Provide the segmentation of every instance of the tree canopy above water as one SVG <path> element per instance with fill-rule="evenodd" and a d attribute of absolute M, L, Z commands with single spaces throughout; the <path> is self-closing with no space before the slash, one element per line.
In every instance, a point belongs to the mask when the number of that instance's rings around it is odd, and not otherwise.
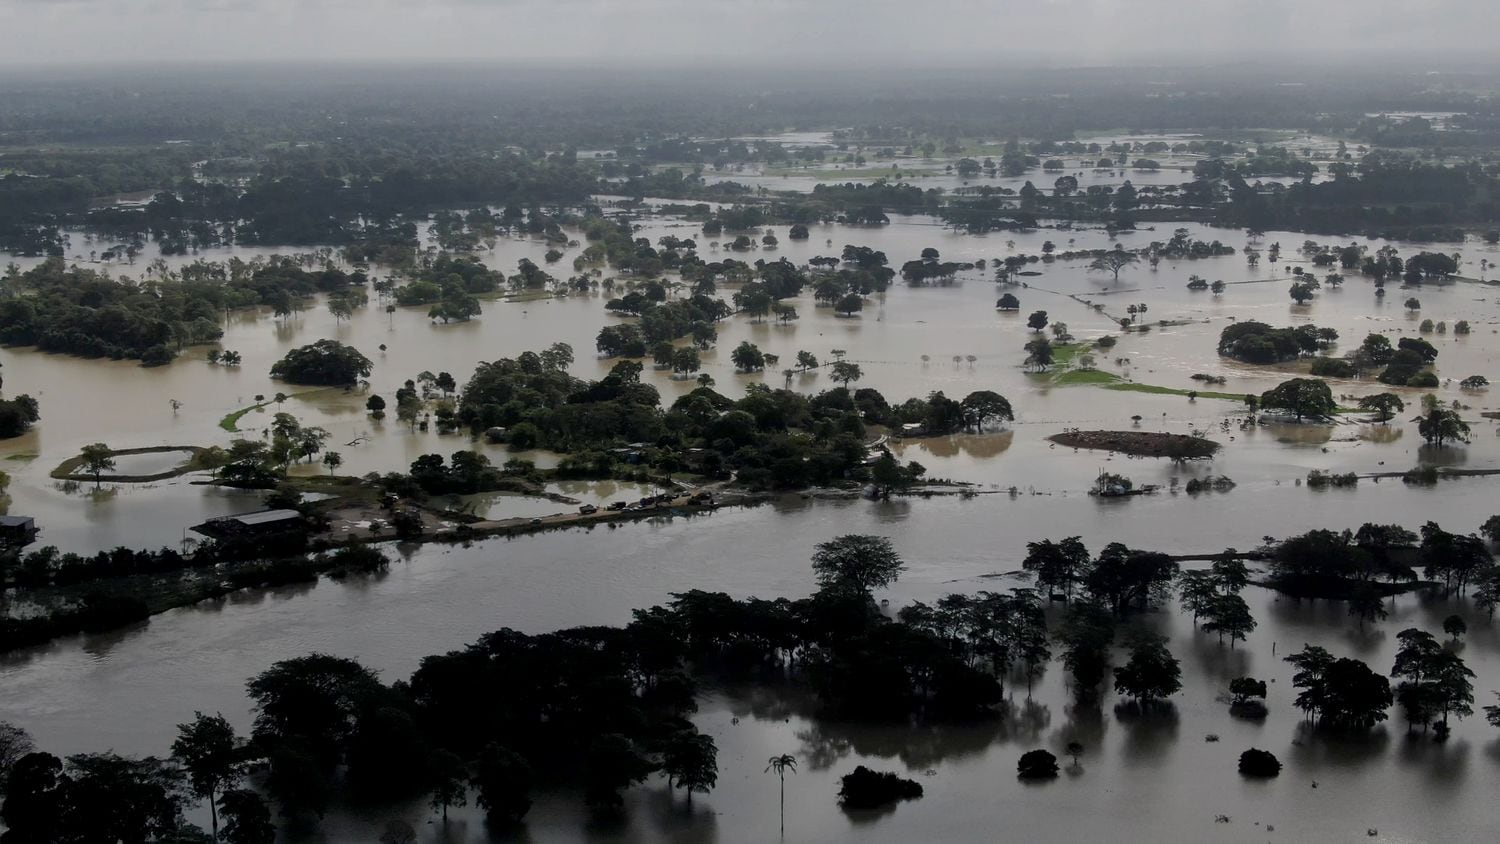
<path fill-rule="evenodd" d="M 333 340 L 324 339 L 303 347 L 289 351 L 282 359 L 273 365 L 270 371 L 271 376 L 295 384 L 343 386 L 355 384 L 358 380 L 369 376 L 373 368 L 372 362 L 354 348 Z"/>

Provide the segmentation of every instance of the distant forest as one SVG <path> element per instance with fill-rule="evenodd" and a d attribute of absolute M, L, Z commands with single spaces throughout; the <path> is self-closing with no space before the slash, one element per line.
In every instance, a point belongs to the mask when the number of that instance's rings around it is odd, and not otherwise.
<path fill-rule="evenodd" d="M 983 74 L 954 71 L 893 74 L 732 74 L 710 70 L 689 85 L 666 73 L 372 67 L 361 70 L 208 70 L 185 74 L 137 70 L 101 78 L 98 70 L 46 76 L 15 70 L 0 73 L 0 249 L 31 255 L 63 255 L 60 225 L 86 225 L 137 248 L 149 238 L 167 254 L 226 243 L 349 245 L 367 238 L 370 224 L 390 228 L 430 211 L 490 205 L 548 206 L 580 203 L 593 192 L 766 203 L 739 184 L 706 185 L 693 171 L 752 162 L 817 164 L 826 150 L 800 150 L 753 138 L 794 129 L 833 129 L 842 149 L 954 156 L 972 138 L 1013 139 L 1001 161 L 959 161 L 960 172 L 1027 176 L 1035 181 L 1019 191 L 982 187 L 960 198 L 906 186 L 860 196 L 849 186 L 831 185 L 809 197 L 769 197 L 779 208 L 765 223 L 834 219 L 875 224 L 888 214 L 954 208 L 955 226 L 986 228 L 997 213 L 1016 225 L 1016 213 L 1131 224 L 1136 219 L 1198 219 L 1232 225 L 1345 233 L 1406 233 L 1425 227 L 1430 239 L 1451 239 L 1456 227 L 1486 228 L 1500 222 L 1494 150 L 1500 149 L 1500 110 L 1478 93 L 1494 81 L 1463 75 L 1311 71 L 1296 86 L 1283 84 L 1297 70 L 1063 70 Z M 1072 192 L 1056 171 L 1062 155 L 1089 155 L 1071 142 L 1082 132 L 1200 133 L 1233 140 L 1223 150 L 1258 152 L 1252 160 L 1210 157 L 1176 186 Z M 1260 175 L 1306 175 L 1311 165 L 1277 143 L 1281 129 L 1345 138 L 1353 148 L 1336 182 L 1265 192 L 1251 187 Z M 103 198 L 128 193 L 156 194 L 147 205 L 90 210 Z M 1452 113 L 1440 127 L 1425 117 L 1386 117 L 1392 112 Z M 1124 147 L 1139 169 L 1155 163 Z"/>

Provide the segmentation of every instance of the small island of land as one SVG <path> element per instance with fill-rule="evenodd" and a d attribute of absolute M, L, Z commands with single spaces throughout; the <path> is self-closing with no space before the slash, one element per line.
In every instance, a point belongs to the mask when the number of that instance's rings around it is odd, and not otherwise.
<path fill-rule="evenodd" d="M 1165 457 L 1173 459 L 1204 459 L 1212 457 L 1221 446 L 1217 443 L 1203 438 L 1186 435 L 1138 431 L 1073 431 L 1053 435 L 1047 439 L 1058 444 L 1078 448 L 1105 450 L 1139 456 L 1156 457 Z"/>

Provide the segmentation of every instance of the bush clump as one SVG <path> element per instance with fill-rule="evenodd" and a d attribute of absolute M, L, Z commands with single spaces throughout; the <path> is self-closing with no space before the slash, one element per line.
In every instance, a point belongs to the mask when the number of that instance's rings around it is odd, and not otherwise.
<path fill-rule="evenodd" d="M 1314 359 L 1311 365 L 1310 373 L 1315 376 L 1341 378 L 1354 378 L 1357 374 L 1357 370 L 1353 364 L 1346 360 L 1340 358 L 1324 357 L 1319 357 Z"/>
<path fill-rule="evenodd" d="M 375 574 L 388 570 L 390 562 L 388 557 L 379 547 L 359 542 L 354 542 L 343 546 L 324 558 L 323 563 L 329 568 L 331 576 L 337 579 L 356 574 Z"/>
<path fill-rule="evenodd" d="M 341 386 L 354 384 L 361 378 L 370 376 L 373 366 L 371 361 L 355 349 L 333 340 L 324 339 L 307 346 L 289 351 L 282 359 L 273 365 L 270 371 L 271 376 L 290 383 L 299 384 Z"/>
<path fill-rule="evenodd" d="M 1337 488 L 1343 488 L 1357 486 L 1359 478 L 1355 473 L 1349 473 L 1339 474 L 1316 469 L 1309 472 L 1306 482 L 1309 487 L 1317 489 L 1330 487 Z"/>
<path fill-rule="evenodd" d="M 854 771 L 841 777 L 841 787 L 838 798 L 841 806 L 846 809 L 866 809 L 875 808 L 904 800 L 923 797 L 923 788 L 920 783 L 902 778 L 891 772 L 874 771 L 864 766 L 858 766 Z"/>
<path fill-rule="evenodd" d="M 1197 478 L 1189 479 L 1185 486 L 1185 492 L 1193 495 L 1210 492 L 1226 492 L 1231 490 L 1237 485 L 1234 481 L 1226 476 L 1210 476 L 1203 478 Z"/>
<path fill-rule="evenodd" d="M 1403 474 L 1402 479 L 1405 484 L 1417 486 L 1431 486 L 1436 484 L 1440 478 L 1437 468 L 1432 466 L 1424 466 L 1412 469 Z"/>
<path fill-rule="evenodd" d="M 1055 778 L 1058 774 L 1059 768 L 1055 755 L 1043 749 L 1038 749 L 1025 752 L 1018 761 L 1018 776 L 1022 779 L 1040 779 Z"/>
<path fill-rule="evenodd" d="M 1264 718 L 1268 713 L 1264 701 L 1268 690 L 1265 681 L 1249 677 L 1240 677 L 1231 680 L 1229 687 L 1232 697 L 1230 707 L 1231 714 L 1241 718 L 1256 719 Z"/>
<path fill-rule="evenodd" d="M 1238 764 L 1238 772 L 1245 776 L 1267 778 L 1278 776 L 1283 765 L 1273 754 L 1268 751 L 1251 748 L 1241 754 Z"/>

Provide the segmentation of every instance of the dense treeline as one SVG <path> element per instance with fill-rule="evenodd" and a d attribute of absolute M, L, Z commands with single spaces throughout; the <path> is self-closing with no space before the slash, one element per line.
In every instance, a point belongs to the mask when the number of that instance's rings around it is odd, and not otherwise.
<path fill-rule="evenodd" d="M 60 587 L 101 580 L 172 572 L 258 558 L 296 555 L 305 549 L 306 541 L 299 533 L 252 541 L 229 539 L 220 540 L 208 539 L 196 545 L 189 555 L 167 548 L 156 551 L 130 549 L 121 547 L 87 556 L 71 552 L 63 553 L 52 545 L 22 555 L 14 553 L 0 559 L 0 584 L 25 588 L 52 586 Z"/>
<path fill-rule="evenodd" d="M 960 189 L 936 207 L 930 202 L 909 208 L 937 213 L 950 226 L 972 233 L 1034 228 L 1040 215 L 1069 220 L 1103 220 L 1116 229 L 1130 229 L 1139 220 L 1194 220 L 1261 230 L 1277 229 L 1360 234 L 1375 237 L 1436 241 L 1462 241 L 1465 228 L 1491 230 L 1500 219 L 1500 202 L 1494 201 L 1498 173 L 1477 163 L 1431 164 L 1388 151 L 1371 151 L 1356 162 L 1340 161 L 1327 165 L 1331 178 L 1316 183 L 1311 178 L 1320 167 L 1283 148 L 1267 146 L 1244 158 L 1210 158 L 1198 161 L 1190 179 L 1179 184 L 1136 186 L 1128 179 L 1120 186 L 1096 185 L 1080 186 L 1077 176 L 1063 172 L 1066 162 L 1054 159 L 1043 165 L 1036 184 L 1029 180 L 1019 189 L 981 184 Z M 1266 175 L 1303 177 L 1290 185 L 1255 181 Z M 1106 158 L 1098 162 L 1099 169 L 1125 166 Z M 1030 156 L 1017 175 L 1035 172 Z M 1087 170 L 1087 162 L 1074 162 Z"/>
<path fill-rule="evenodd" d="M 1352 601 L 1351 613 L 1365 613 L 1367 618 L 1383 617 L 1383 610 L 1378 610 L 1379 597 L 1397 584 L 1418 582 L 1418 568 L 1427 581 L 1440 582 L 1444 592 L 1463 594 L 1472 589 L 1476 606 L 1492 613 L 1500 601 L 1500 572 L 1484 539 L 1477 535 L 1449 533 L 1430 520 L 1416 533 L 1396 525 L 1366 524 L 1355 531 L 1316 530 L 1284 540 L 1275 547 L 1271 565 L 1271 585 L 1294 594 L 1347 597 Z M 1492 522 L 1484 530 L 1493 533 L 1495 526 Z"/>
<path fill-rule="evenodd" d="M 596 172 L 570 161 L 520 153 L 488 154 L 470 150 L 442 155 L 414 152 L 401 156 L 337 146 L 272 153 L 248 184 L 205 183 L 147 168 L 128 189 L 158 191 L 144 206 L 109 208 L 86 213 L 97 192 L 94 183 L 82 177 L 59 178 L 9 175 L 0 180 L 0 248 L 31 254 L 63 255 L 56 229 L 62 223 L 86 223 L 116 236 L 150 234 L 165 255 L 225 243 L 276 245 L 352 245 L 369 241 L 377 231 L 386 237 L 401 215 L 423 214 L 430 210 L 494 203 L 580 203 L 599 188 Z"/>
<path fill-rule="evenodd" d="M 809 397 L 791 390 L 752 385 L 744 398 L 734 402 L 704 384 L 662 409 L 657 388 L 641 382 L 642 363 L 623 360 L 602 381 L 586 382 L 566 374 L 572 354 L 560 355 L 555 348 L 541 354 L 526 352 L 516 358 L 481 363 L 463 391 L 456 415 L 461 424 L 518 448 L 544 447 L 571 453 L 573 460 L 606 467 L 625 456 L 666 473 L 684 469 L 721 477 L 735 471 L 739 481 L 752 487 L 791 487 L 870 480 L 865 426 L 917 423 L 933 434 L 970 430 L 1013 418 L 1013 409 L 1002 395 L 980 390 L 958 401 L 937 393 L 893 406 L 875 389 L 840 387 Z M 838 370 L 846 375 L 857 381 L 858 373 Z M 883 486 L 901 485 L 898 477 Z"/>
<path fill-rule="evenodd" d="M 481 314 L 481 306 L 476 296 L 495 292 L 506 280 L 503 274 L 491 269 L 474 257 L 455 257 L 443 254 L 411 271 L 409 283 L 395 289 L 394 294 L 397 304 L 404 306 L 430 306 L 429 316 L 447 322 L 454 320 L 464 321 Z M 528 269 L 535 271 L 535 265 L 523 259 L 522 271 L 514 277 L 516 286 L 527 285 Z"/>
<path fill-rule="evenodd" d="M 689 794 L 713 790 L 719 775 L 717 747 L 690 722 L 701 680 L 712 678 L 798 686 L 814 694 L 819 717 L 919 725 L 1006 717 L 1005 682 L 1031 684 L 1052 659 L 1055 642 L 1079 706 L 1095 707 L 1107 676 L 1126 709 L 1159 708 L 1181 689 L 1181 666 L 1159 637 L 1138 628 L 1125 631 L 1126 661 L 1111 669 L 1120 614 L 1177 584 L 1183 605 L 1207 631 L 1240 639 L 1255 626 L 1238 595 L 1251 578 L 1239 555 L 1229 550 L 1209 567 L 1181 575 L 1165 555 L 1110 545 L 1094 561 L 1076 538 L 1029 543 L 1026 568 L 1071 605 L 1062 623 L 1051 630 L 1041 597 L 1032 589 L 947 595 L 930 605 L 913 601 L 893 619 L 882 613 L 872 594 L 895 583 L 907 566 L 887 538 L 847 534 L 817 545 L 811 561 L 819 589 L 807 598 L 766 600 L 699 591 L 675 594 L 669 604 L 636 611 L 624 627 L 581 627 L 536 636 L 502 628 L 459 650 L 425 658 L 409 680 L 386 683 L 355 660 L 317 653 L 278 662 L 246 683 L 256 716 L 247 741 L 223 717 L 199 715 L 180 727 L 170 759 L 129 760 L 107 754 L 56 759 L 7 726 L 2 817 L 18 841 L 93 842 L 100 823 L 122 840 L 165 841 L 192 831 L 181 817 L 191 798 L 208 802 L 231 841 L 272 841 L 270 798 L 289 822 L 311 822 L 337 800 L 406 800 L 427 794 L 435 811 L 464 804 L 471 792 L 497 828 L 522 821 L 535 791 L 562 787 L 577 792 L 596 817 L 620 813 L 622 791 L 657 774 Z M 1361 732 L 1384 720 L 1392 703 L 1401 703 L 1410 727 L 1437 724 L 1438 737 L 1473 710 L 1473 672 L 1428 632 L 1402 630 L 1390 680 L 1363 662 L 1309 644 L 1289 656 L 1297 707 L 1328 730 Z M 1340 576 L 1362 577 L 1396 569 L 1366 563 L 1415 543 L 1416 536 L 1396 526 L 1365 525 L 1341 547 L 1361 547 L 1363 568 L 1340 567 Z M 1325 560 L 1341 546 L 1315 532 L 1283 542 L 1272 559 L 1277 571 Z M 389 564 L 382 552 L 356 544 L 338 551 L 347 572 L 375 572 Z M 1428 523 L 1421 544 L 1434 565 L 1450 566 L 1455 537 Z M 1241 677 L 1229 683 L 1239 713 L 1265 694 L 1265 682 Z M 95 607 L 91 624 L 132 621 L 134 604 Z M 252 792 L 240 787 L 252 773 L 262 788 Z M 1500 707 L 1485 707 L 1489 721 L 1500 723 Z"/>
<path fill-rule="evenodd" d="M 1255 228 L 1360 233 L 1390 237 L 1449 241 L 1460 226 L 1491 225 L 1500 220 L 1500 202 L 1494 199 L 1498 185 L 1495 175 L 1474 164 L 1452 165 L 1429 164 L 1393 153 L 1377 152 L 1365 156 L 1356 167 L 1335 163 L 1331 168 L 1332 180 L 1314 184 L 1309 179 L 1268 196 L 1254 190 L 1235 176 L 1210 184 L 1215 196 L 1227 192 L 1228 202 L 1218 211 L 1218 222 Z"/>
<path fill-rule="evenodd" d="M 0 439 L 14 438 L 27 432 L 40 418 L 40 410 L 38 402 L 30 395 L 21 394 L 11 399 L 0 399 Z"/>
<path fill-rule="evenodd" d="M 585 627 L 532 636 L 503 628 L 460 650 L 425 658 L 409 680 L 386 684 L 356 661 L 318 653 L 279 662 L 246 683 L 257 716 L 247 741 L 222 717 L 200 715 L 180 727 L 170 760 L 81 755 L 62 760 L 32 749 L 24 733 L 7 727 L 2 819 L 19 840 L 92 842 L 100 817 L 123 840 L 164 841 L 191 831 L 181 817 L 190 795 L 214 806 L 232 840 L 272 840 L 267 795 L 290 821 L 311 821 L 336 800 L 398 800 L 429 794 L 435 810 L 463 804 L 472 790 L 493 825 L 523 820 L 538 788 L 574 789 L 597 816 L 618 814 L 623 790 L 657 773 L 688 793 L 712 790 L 719 776 L 716 746 L 689 722 L 703 678 L 797 685 L 813 693 L 820 717 L 913 724 L 1006 717 L 1005 682 L 1032 684 L 1056 654 L 1070 676 L 1077 705 L 1093 707 L 1108 676 L 1125 709 L 1162 708 L 1181 687 L 1181 666 L 1161 638 L 1139 628 L 1125 630 L 1126 660 L 1111 669 L 1120 619 L 1166 599 L 1172 586 L 1203 631 L 1240 640 L 1256 626 L 1239 594 L 1252 580 L 1242 556 L 1230 549 L 1205 568 L 1183 573 L 1169 556 L 1112 544 L 1093 558 L 1077 537 L 1029 543 L 1024 566 L 1052 598 L 1069 602 L 1066 618 L 1051 630 L 1041 596 L 1031 589 L 949 595 L 929 604 L 913 601 L 890 619 L 872 596 L 897 581 L 907 565 L 885 537 L 846 534 L 817 545 L 811 561 L 819 589 L 807 598 L 766 600 L 699 591 L 675 594 L 667 605 L 637 611 L 625 627 Z M 1309 644 L 1284 659 L 1294 667 L 1295 705 L 1328 730 L 1361 732 L 1386 719 L 1392 703 L 1401 703 L 1410 727 L 1436 725 L 1441 740 L 1451 719 L 1473 714 L 1473 675 L 1459 655 L 1423 630 L 1401 631 L 1390 680 L 1363 662 Z M 1274 587 L 1309 578 L 1356 584 L 1348 605 L 1361 624 L 1384 616 L 1381 601 L 1358 592 L 1378 577 L 1411 578 L 1410 563 L 1420 562 L 1451 591 L 1474 585 L 1478 605 L 1495 607 L 1500 579 L 1481 539 L 1450 534 L 1430 522 L 1417 534 L 1395 525 L 1364 525 L 1356 532 L 1311 531 L 1268 550 Z M 67 621 L 83 629 L 103 629 L 144 617 L 139 600 L 91 596 Z M 381 571 L 389 560 L 370 546 L 350 545 L 325 560 L 348 575 Z M 1234 710 L 1245 716 L 1266 683 L 1244 676 L 1230 682 Z M 117 551 L 98 565 L 156 568 L 173 557 Z M 1462 619 L 1444 621 L 1445 633 L 1462 635 Z M 239 787 L 252 772 L 262 787 L 254 793 Z M 258 825 L 261 837 L 235 837 L 246 825 Z M 1500 535 L 1498 516 L 1482 527 L 1487 536 Z M 1500 707 L 1489 706 L 1485 717 L 1500 724 Z M 91 794 L 85 812 L 76 795 Z"/>
<path fill-rule="evenodd" d="M 367 212 L 389 214 L 490 203 L 572 203 L 582 201 L 597 188 L 593 173 L 572 163 L 514 154 L 490 155 L 471 153 L 439 157 L 417 156 L 402 161 L 384 156 L 350 160 L 336 153 L 323 160 L 293 161 L 282 167 L 268 167 L 246 190 L 239 203 L 238 215 L 244 222 L 237 233 L 240 242 L 270 244 L 341 244 L 349 241 L 357 219 Z"/>
<path fill-rule="evenodd" d="M 1035 598 L 1025 590 L 977 599 L 985 611 L 966 627 L 966 641 L 882 616 L 870 592 L 890 585 L 905 567 L 886 539 L 847 535 L 819 545 L 812 562 L 821 590 L 802 601 L 735 600 L 726 595 L 697 592 L 676 595 L 670 606 L 640 610 L 624 628 L 589 627 L 533 636 L 502 629 L 459 651 L 426 658 L 408 681 L 387 685 L 355 661 L 317 653 L 279 662 L 246 683 L 257 714 L 248 743 L 223 719 L 200 715 L 182 728 L 170 762 L 117 760 L 126 773 L 156 772 L 160 789 L 135 791 L 138 801 L 150 796 L 155 810 L 118 818 L 110 833 L 131 840 L 159 840 L 186 828 L 181 816 L 187 791 L 222 808 L 227 825 L 244 822 L 246 796 L 235 788 L 252 769 L 264 773 L 264 790 L 290 819 L 320 816 L 335 796 L 388 799 L 431 793 L 434 807 L 460 803 L 470 786 L 494 824 L 515 823 L 527 813 L 533 788 L 578 787 L 591 811 L 607 816 L 621 810 L 620 791 L 659 771 L 686 791 L 709 791 L 717 781 L 717 748 L 686 719 L 696 708 L 697 677 L 704 673 L 804 683 L 816 691 L 828 711 L 867 720 L 987 717 L 1002 695 L 992 671 L 1026 663 L 1032 673 L 1047 659 L 1045 622 Z M 13 761 L 2 815 L 13 833 L 27 840 L 68 840 L 56 831 L 90 823 L 65 797 L 77 779 L 56 776 L 63 764 L 44 752 Z M 108 816 L 120 807 L 102 796 L 89 810 Z M 86 764 L 83 756 L 67 761 L 74 775 Z M 350 556 L 383 556 L 371 550 L 349 550 Z M 973 656 L 953 649 L 973 645 Z"/>
<path fill-rule="evenodd" d="M 1335 329 L 1308 324 L 1278 329 L 1257 321 L 1243 321 L 1227 326 L 1222 330 L 1218 345 L 1218 354 L 1248 363 L 1269 364 L 1312 355 L 1334 343 L 1339 335 Z"/>
<path fill-rule="evenodd" d="M 1370 371 L 1377 371 L 1378 381 L 1397 386 L 1435 388 L 1440 383 L 1432 368 L 1438 356 L 1438 349 L 1428 341 L 1419 337 L 1401 337 L 1393 347 L 1389 337 L 1381 334 L 1369 333 L 1359 346 L 1341 357 L 1313 356 L 1310 369 L 1313 376 L 1341 378 L 1357 378 Z M 1331 348 L 1340 337 L 1335 329 L 1307 324 L 1279 329 L 1256 321 L 1233 323 L 1222 330 L 1218 344 L 1218 354 L 1252 364 L 1272 364 L 1316 355 Z"/>
<path fill-rule="evenodd" d="M 82 219 L 96 198 L 123 193 L 157 190 L 175 184 L 187 174 L 195 152 L 180 146 L 148 150 L 128 149 L 75 150 L 63 149 L 8 152 L 0 176 L 0 251 L 14 251 L 24 255 L 63 255 L 64 245 L 55 225 L 64 218 Z"/>
<path fill-rule="evenodd" d="M 307 555 L 305 537 L 299 533 L 265 540 L 204 542 L 189 556 L 165 548 L 157 552 L 117 549 L 90 557 L 59 553 L 52 546 L 6 562 L 4 574 L 9 585 L 21 589 L 56 587 L 70 588 L 78 595 L 43 613 L 0 615 L 0 653 L 35 646 L 69 635 L 104 632 L 143 621 L 159 610 L 130 588 L 120 588 L 124 579 L 192 572 L 202 576 L 185 588 L 193 600 L 211 600 L 247 588 L 275 588 L 291 584 L 314 582 L 323 574 L 338 578 L 381 571 L 386 564 L 384 556 L 358 545 L 345 546 L 333 552 Z"/>
<path fill-rule="evenodd" d="M 1161 84 L 1182 86 L 1173 97 L 1144 92 L 1133 81 L 1085 70 L 1032 71 L 981 85 L 970 75 L 935 71 L 904 74 L 875 104 L 849 92 L 867 90 L 870 80 L 835 72 L 816 78 L 761 70 L 766 81 L 726 96 L 697 92 L 651 97 L 672 78 L 641 70 L 609 76 L 560 69 L 467 75 L 429 67 L 419 72 L 324 73 L 317 78 L 207 71 L 178 80 L 145 73 L 132 83 L 9 73 L 0 98 L 7 171 L 0 178 L 0 246 L 33 254 L 64 254 L 57 224 L 86 220 L 116 231 L 149 232 L 169 251 L 221 242 L 355 244 L 370 220 L 390 223 L 396 215 L 497 203 L 568 203 L 594 193 L 721 198 L 748 193 L 743 185 L 706 184 L 693 168 L 820 163 L 830 158 L 961 156 L 964 138 L 1017 138 L 996 161 L 957 158 L 959 175 L 1061 173 L 1073 164 L 1151 170 L 1165 153 L 1190 152 L 1210 158 L 1189 184 L 1115 191 L 1105 186 L 1022 190 L 1020 212 L 1089 218 L 1148 214 L 1159 208 L 1238 224 L 1352 231 L 1419 226 L 1441 231 L 1494 218 L 1489 178 L 1461 169 L 1364 158 L 1352 178 L 1259 191 L 1247 181 L 1269 175 L 1307 176 L 1315 166 L 1288 148 L 1211 141 L 1093 145 L 1072 140 L 1075 132 L 1128 126 L 1150 131 L 1297 128 L 1408 147 L 1463 147 L 1494 134 L 1494 106 L 1466 94 L 1432 90 L 1419 75 L 1397 70 L 1355 77 L 1320 72 L 1318 82 L 1293 91 L 1257 74 L 1203 70 Z M 801 224 L 830 219 L 876 224 L 895 214 L 937 210 L 939 195 L 909 185 L 826 185 L 806 202 L 769 206 L 770 220 Z M 843 126 L 828 143 L 794 145 L 744 136 L 785 131 L 786 126 Z M 1422 119 L 1368 118 L 1395 108 L 1461 112 L 1444 132 Z M 89 210 L 97 199 L 127 192 L 157 192 L 155 207 Z M 982 230 L 1003 219 L 980 207 L 972 224 Z M 132 84 L 130 97 L 110 96 L 117 84 Z"/>
<path fill-rule="evenodd" d="M 265 305 L 282 318 L 301 308 L 305 299 L 319 292 L 336 292 L 365 284 L 365 276 L 330 268 L 312 272 L 292 258 L 216 263 L 198 261 L 175 272 L 162 271 L 158 277 L 138 280 L 65 265 L 63 259 L 53 258 L 24 273 L 13 267 L 0 280 L 0 342 L 13 345 L 35 345 L 44 350 L 90 357 L 139 360 L 148 365 L 168 364 L 184 346 L 211 343 L 222 337 L 221 320 L 228 309 Z"/>

